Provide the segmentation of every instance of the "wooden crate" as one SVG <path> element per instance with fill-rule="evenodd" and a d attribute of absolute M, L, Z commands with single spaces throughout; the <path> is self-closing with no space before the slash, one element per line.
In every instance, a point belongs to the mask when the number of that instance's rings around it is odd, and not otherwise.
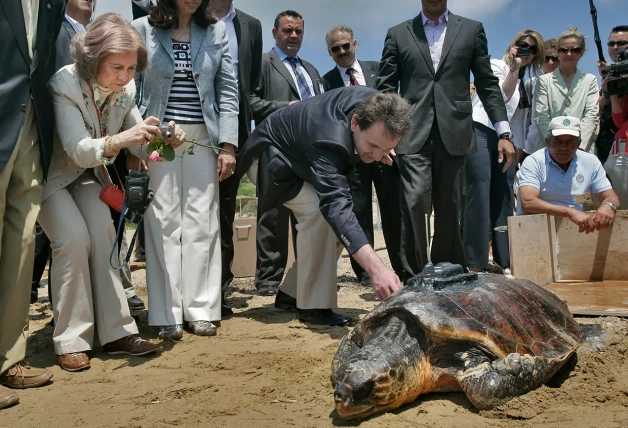
<path fill-rule="evenodd" d="M 612 229 L 587 234 L 578 232 L 578 226 L 568 219 L 549 216 L 545 214 L 509 217 L 509 232 L 512 272 L 515 277 L 528 279 L 555 292 L 566 301 L 574 314 L 593 315 L 613 315 L 628 316 L 628 211 L 618 211 Z"/>

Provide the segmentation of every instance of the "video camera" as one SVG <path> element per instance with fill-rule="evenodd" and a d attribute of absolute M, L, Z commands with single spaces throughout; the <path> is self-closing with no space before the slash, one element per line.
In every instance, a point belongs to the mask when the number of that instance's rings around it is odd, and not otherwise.
<path fill-rule="evenodd" d="M 127 208 L 124 214 L 125 219 L 135 224 L 139 224 L 143 216 L 153 199 L 154 195 L 153 190 L 149 188 L 149 176 L 147 171 L 130 170 L 128 175 L 125 180 L 125 186 L 126 190 L 125 197 L 125 203 Z"/>
<path fill-rule="evenodd" d="M 628 95 L 628 50 L 624 50 L 619 53 L 619 58 L 618 62 L 602 69 L 602 75 L 610 74 L 607 81 L 607 90 L 610 95 Z"/>

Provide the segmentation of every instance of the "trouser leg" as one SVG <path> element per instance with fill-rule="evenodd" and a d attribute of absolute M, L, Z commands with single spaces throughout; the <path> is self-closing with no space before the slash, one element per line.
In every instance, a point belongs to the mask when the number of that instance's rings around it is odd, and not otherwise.
<path fill-rule="evenodd" d="M 34 263 L 31 287 L 31 291 L 36 295 L 38 292 L 39 285 L 50 256 L 50 241 L 41 227 L 38 222 L 36 223 L 35 242 L 35 250 Z"/>
<path fill-rule="evenodd" d="M 489 267 L 488 262 L 488 244 L 490 233 L 489 201 L 491 196 L 491 154 L 488 146 L 489 132 L 495 132 L 478 123 L 474 123 L 478 151 L 468 155 L 464 170 L 466 187 L 466 193 L 463 230 L 463 245 L 468 267 L 485 269 Z"/>
<path fill-rule="evenodd" d="M 374 182 L 381 215 L 381 220 L 384 237 L 391 265 L 393 269 L 403 281 L 404 273 L 400 258 L 401 226 L 400 222 L 401 218 L 400 201 L 400 179 L 398 162 L 395 158 L 392 167 L 382 163 L 377 164 L 374 178 Z"/>
<path fill-rule="evenodd" d="M 353 211 L 371 246 L 374 246 L 373 213 L 372 206 L 372 191 L 373 171 L 376 166 L 375 164 L 369 164 L 359 161 L 355 164 L 354 175 L 351 182 L 351 191 L 353 202 Z M 366 271 L 352 258 L 350 258 L 352 267 L 359 281 Z"/>
<path fill-rule="evenodd" d="M 257 251 L 256 276 L 256 286 L 258 289 L 262 287 L 278 287 L 282 281 L 286 269 L 289 247 L 288 243 L 289 235 L 289 223 L 290 211 L 282 205 L 278 205 L 268 210 L 262 211 L 258 208 L 257 233 L 256 243 Z M 261 206 L 260 200 L 258 198 L 258 207 Z"/>
<path fill-rule="evenodd" d="M 234 174 L 219 183 L 220 211 L 220 221 L 222 270 L 222 278 L 221 283 L 223 289 L 226 289 L 234 278 L 231 268 L 233 263 L 234 255 L 233 228 L 236 210 L 236 200 L 239 183 Z"/>
<path fill-rule="evenodd" d="M 23 359 L 25 355 L 28 330 L 28 316 L 35 247 L 35 225 L 41 202 L 43 175 L 42 175 L 36 120 L 28 115 L 35 113 L 31 110 L 27 116 L 13 152 L 8 162 L 0 172 L 0 330 L 0 374 Z"/>

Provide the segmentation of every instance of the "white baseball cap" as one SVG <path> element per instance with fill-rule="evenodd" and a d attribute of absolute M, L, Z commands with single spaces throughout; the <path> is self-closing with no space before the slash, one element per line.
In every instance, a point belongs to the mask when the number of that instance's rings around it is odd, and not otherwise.
<path fill-rule="evenodd" d="M 549 126 L 549 133 L 554 136 L 567 135 L 575 136 L 580 138 L 580 121 L 578 118 L 569 116 L 560 116 L 552 119 Z"/>

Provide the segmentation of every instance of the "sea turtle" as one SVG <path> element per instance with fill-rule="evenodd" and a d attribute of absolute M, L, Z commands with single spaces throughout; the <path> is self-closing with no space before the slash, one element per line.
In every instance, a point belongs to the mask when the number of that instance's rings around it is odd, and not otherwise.
<path fill-rule="evenodd" d="M 403 290 L 377 306 L 343 339 L 332 363 L 332 381 L 337 412 L 343 419 L 360 419 L 375 413 L 389 411 L 414 400 L 421 394 L 432 392 L 463 391 L 476 409 L 490 409 L 538 387 L 550 379 L 577 349 L 582 339 L 579 325 L 573 318 L 564 302 L 553 293 L 527 280 L 509 278 L 502 275 L 465 273 L 460 266 L 447 263 L 425 269 L 426 275 L 412 279 Z"/>

